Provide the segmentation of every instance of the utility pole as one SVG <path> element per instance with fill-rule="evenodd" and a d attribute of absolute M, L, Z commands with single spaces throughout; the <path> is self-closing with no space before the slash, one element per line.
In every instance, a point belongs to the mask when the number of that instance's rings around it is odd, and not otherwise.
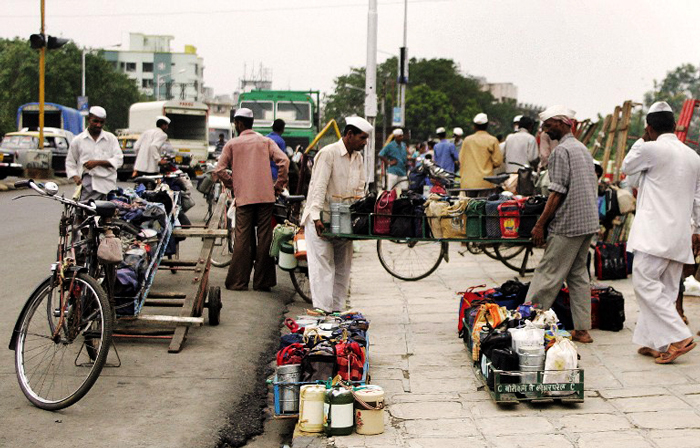
<path fill-rule="evenodd" d="M 407 52 L 407 0 L 404 0 L 404 20 L 403 41 L 403 45 L 400 50 L 399 61 L 398 85 L 397 100 L 399 104 L 400 112 L 400 117 L 398 126 L 403 127 L 405 126 L 406 92 L 406 88 L 408 81 L 408 66 L 409 62 Z"/>
<path fill-rule="evenodd" d="M 42 45 L 40 49 L 39 68 L 39 132 L 38 149 L 43 149 L 44 135 L 44 120 L 45 98 L 45 61 L 46 45 Z M 40 14 L 41 20 L 40 35 L 45 38 L 45 0 L 40 0 Z"/>
<path fill-rule="evenodd" d="M 365 89 L 365 117 L 374 128 L 376 123 L 377 109 L 376 79 L 377 53 L 377 0 L 369 0 L 367 47 L 366 82 Z M 369 137 L 364 159 L 366 178 L 370 191 L 375 191 L 375 144 L 376 128 Z"/>

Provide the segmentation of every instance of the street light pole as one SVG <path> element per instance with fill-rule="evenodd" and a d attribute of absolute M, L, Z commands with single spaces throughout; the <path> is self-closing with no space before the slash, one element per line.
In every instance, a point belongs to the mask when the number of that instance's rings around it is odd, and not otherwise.
<path fill-rule="evenodd" d="M 366 76 L 365 93 L 365 115 L 370 124 L 374 127 L 377 113 L 376 75 L 377 57 L 377 0 L 369 0 L 368 23 Z M 375 142 L 376 130 L 373 130 L 368 141 L 367 148 L 364 159 L 366 180 L 370 191 L 375 190 Z"/>
<path fill-rule="evenodd" d="M 44 128 L 45 96 L 45 61 L 46 45 L 43 45 L 40 49 L 39 72 L 39 149 L 43 149 L 44 135 Z M 41 28 L 40 33 L 45 40 L 45 0 L 41 0 L 40 4 Z"/>

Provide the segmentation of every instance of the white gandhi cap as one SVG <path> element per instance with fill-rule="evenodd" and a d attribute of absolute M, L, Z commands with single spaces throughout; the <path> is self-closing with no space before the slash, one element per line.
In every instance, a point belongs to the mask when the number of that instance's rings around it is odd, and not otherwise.
<path fill-rule="evenodd" d="M 539 117 L 542 122 L 554 117 L 565 117 L 568 119 L 574 119 L 576 112 L 561 105 L 555 105 L 549 107 L 539 114 Z"/>
<path fill-rule="evenodd" d="M 453 130 L 453 134 L 458 136 L 462 136 L 463 134 L 463 129 L 460 127 L 455 127 Z"/>
<path fill-rule="evenodd" d="M 237 117 L 254 118 L 252 110 L 248 108 L 239 108 L 235 113 L 233 118 Z"/>
<path fill-rule="evenodd" d="M 670 106 L 667 102 L 663 101 L 659 101 L 652 104 L 647 114 L 649 114 L 659 112 L 673 112 L 672 108 Z"/>
<path fill-rule="evenodd" d="M 392 133 L 393 133 L 394 136 L 403 136 L 404 134 L 402 129 L 398 128 L 396 129 L 394 129 Z"/>
<path fill-rule="evenodd" d="M 437 133 L 435 134 L 439 134 L 447 132 L 446 131 L 444 127 L 440 127 L 438 128 L 437 128 L 435 132 Z"/>
<path fill-rule="evenodd" d="M 160 120 L 162 120 L 169 124 L 171 123 L 171 121 L 168 117 L 164 116 L 157 116 L 156 119 L 156 123 Z"/>
<path fill-rule="evenodd" d="M 488 116 L 484 113 L 479 113 L 474 117 L 473 122 L 476 124 L 482 125 L 488 123 Z"/>
<path fill-rule="evenodd" d="M 352 116 L 350 117 L 346 117 L 345 121 L 347 125 L 353 126 L 359 129 L 363 132 L 368 134 L 372 132 L 373 127 L 368 121 L 361 117 L 357 116 Z"/>
<path fill-rule="evenodd" d="M 89 109 L 89 114 L 90 114 L 97 117 L 102 119 L 106 119 L 106 110 L 102 107 L 98 106 L 94 106 Z"/>
<path fill-rule="evenodd" d="M 513 122 L 514 123 L 519 123 L 520 119 L 524 116 L 522 115 L 518 115 L 514 117 Z"/>

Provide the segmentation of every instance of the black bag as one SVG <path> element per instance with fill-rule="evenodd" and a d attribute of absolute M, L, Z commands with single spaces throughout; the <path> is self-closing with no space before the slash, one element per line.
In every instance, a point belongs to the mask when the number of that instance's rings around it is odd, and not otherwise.
<path fill-rule="evenodd" d="M 369 193 L 368 195 L 352 204 L 350 208 L 353 233 L 360 235 L 369 235 L 369 214 L 374 213 L 374 210 L 377 199 L 376 193 Z"/>
<path fill-rule="evenodd" d="M 501 239 L 501 223 L 499 207 L 505 201 L 499 197 L 492 199 L 487 200 L 485 208 L 486 218 L 486 233 L 488 238 L 495 239 Z"/>
<path fill-rule="evenodd" d="M 517 180 L 516 191 L 518 195 L 525 196 L 532 196 L 535 192 L 535 183 L 533 177 L 532 168 L 519 168 L 517 172 L 518 177 Z"/>
<path fill-rule="evenodd" d="M 391 222 L 390 227 L 390 235 L 394 237 L 405 238 L 415 237 L 415 230 L 414 219 L 415 205 L 413 200 L 408 197 L 400 197 L 395 200 L 393 205 Z"/>
<path fill-rule="evenodd" d="M 625 243 L 609 243 L 597 242 L 595 249 L 595 275 L 598 280 L 606 280 L 623 279 L 627 278 L 627 255 Z"/>
<path fill-rule="evenodd" d="M 480 349 L 483 355 L 490 359 L 492 358 L 493 349 L 503 349 L 511 347 L 512 343 L 512 338 L 510 332 L 498 329 L 499 330 L 494 330 L 487 334 L 480 343 Z"/>
<path fill-rule="evenodd" d="M 551 308 L 556 314 L 562 327 L 567 330 L 573 330 L 574 326 L 571 308 L 570 298 L 568 288 L 561 288 Z"/>
<path fill-rule="evenodd" d="M 619 331 L 623 328 L 625 319 L 624 302 L 624 298 L 622 294 L 610 286 L 609 288 L 599 292 L 599 309 L 598 313 L 599 329 L 609 331 Z"/>
<path fill-rule="evenodd" d="M 330 378 L 334 378 L 337 373 L 337 357 L 334 343 L 329 340 L 322 340 L 310 349 L 306 356 L 302 360 L 302 382 L 313 382 L 319 380 L 326 381 Z"/>
<path fill-rule="evenodd" d="M 540 216 L 544 211 L 547 200 L 544 196 L 531 196 L 524 203 L 520 219 L 519 234 L 520 238 L 531 238 L 532 234 L 531 232 Z"/>
<path fill-rule="evenodd" d="M 491 362 L 493 369 L 508 371 L 519 371 L 519 356 L 510 348 L 497 348 L 492 351 L 492 355 Z M 514 375 L 500 374 L 500 384 L 512 383 L 511 384 L 520 382 L 520 376 Z M 488 372 L 487 384 L 493 390 L 495 383 L 495 376 L 491 368 Z"/>

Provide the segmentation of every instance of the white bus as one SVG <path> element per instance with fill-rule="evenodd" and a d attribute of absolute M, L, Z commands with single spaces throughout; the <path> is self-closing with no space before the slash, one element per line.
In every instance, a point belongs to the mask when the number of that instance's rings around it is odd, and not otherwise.
<path fill-rule="evenodd" d="M 211 155 L 215 150 L 216 145 L 219 139 L 220 134 L 224 134 L 224 141 L 226 142 L 232 138 L 232 124 L 229 116 L 218 116 L 210 115 L 208 118 L 208 132 L 209 154 Z"/>

